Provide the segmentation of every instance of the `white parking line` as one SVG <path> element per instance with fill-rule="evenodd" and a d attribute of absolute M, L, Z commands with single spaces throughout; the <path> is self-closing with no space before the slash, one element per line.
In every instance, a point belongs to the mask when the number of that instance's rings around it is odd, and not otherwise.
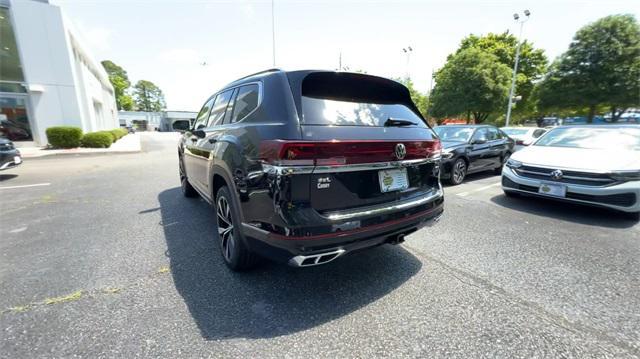
<path fill-rule="evenodd" d="M 464 192 L 459 193 L 456 195 L 463 197 L 467 196 L 472 193 L 483 191 L 487 189 L 501 185 L 501 182 L 496 182 L 498 183 L 493 183 L 493 184 L 482 187 L 472 190 Z"/>
<path fill-rule="evenodd" d="M 17 186 L 12 186 L 0 187 L 0 190 L 5 189 L 14 189 L 32 187 L 44 186 L 48 186 L 51 184 L 49 183 L 40 183 L 38 184 L 23 185 Z"/>

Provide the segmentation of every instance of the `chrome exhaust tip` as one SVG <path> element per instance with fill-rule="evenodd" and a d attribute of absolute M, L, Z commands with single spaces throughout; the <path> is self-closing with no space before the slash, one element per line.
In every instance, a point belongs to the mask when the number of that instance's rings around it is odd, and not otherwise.
<path fill-rule="evenodd" d="M 330 262 L 334 260 L 345 253 L 345 249 L 338 249 L 332 251 L 310 255 L 299 255 L 294 257 L 289 260 L 289 265 L 296 267 L 306 267 L 318 265 L 323 264 Z"/>

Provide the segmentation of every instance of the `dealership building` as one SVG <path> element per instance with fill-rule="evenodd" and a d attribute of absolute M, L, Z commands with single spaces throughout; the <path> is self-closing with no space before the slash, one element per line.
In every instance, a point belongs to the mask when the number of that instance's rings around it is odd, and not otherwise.
<path fill-rule="evenodd" d="M 57 6 L 49 4 L 48 0 L 0 0 L 0 134 L 14 141 L 24 141 L 38 145 L 46 145 L 47 141 L 45 131 L 48 127 L 61 125 L 78 126 L 85 132 L 117 128 L 119 124 L 113 88 L 102 65 L 93 58 L 88 48 L 83 44 L 79 34 Z"/>

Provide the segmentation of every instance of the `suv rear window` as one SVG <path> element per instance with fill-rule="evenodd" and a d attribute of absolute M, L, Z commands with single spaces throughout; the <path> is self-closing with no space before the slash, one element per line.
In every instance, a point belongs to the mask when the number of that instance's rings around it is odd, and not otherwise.
<path fill-rule="evenodd" d="M 389 118 L 397 120 L 406 120 L 416 123 L 418 127 L 427 127 L 423 120 L 411 109 L 412 104 L 407 90 L 400 84 L 393 81 L 370 76 L 350 74 L 329 74 L 320 73 L 308 75 L 303 81 L 301 97 L 302 123 L 308 125 L 357 126 L 371 126 L 382 127 Z"/>

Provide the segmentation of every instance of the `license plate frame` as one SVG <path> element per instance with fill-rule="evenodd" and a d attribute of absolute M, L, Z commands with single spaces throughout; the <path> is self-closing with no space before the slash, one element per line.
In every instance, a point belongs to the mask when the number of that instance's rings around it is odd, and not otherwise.
<path fill-rule="evenodd" d="M 566 197 L 567 186 L 565 185 L 554 183 L 548 183 L 544 182 L 539 185 L 538 193 L 550 196 L 562 198 Z"/>
<path fill-rule="evenodd" d="M 409 182 L 406 168 L 401 168 L 397 169 L 390 169 L 380 170 L 378 173 L 380 188 L 381 193 L 385 193 L 397 191 L 401 191 L 409 188 Z"/>

